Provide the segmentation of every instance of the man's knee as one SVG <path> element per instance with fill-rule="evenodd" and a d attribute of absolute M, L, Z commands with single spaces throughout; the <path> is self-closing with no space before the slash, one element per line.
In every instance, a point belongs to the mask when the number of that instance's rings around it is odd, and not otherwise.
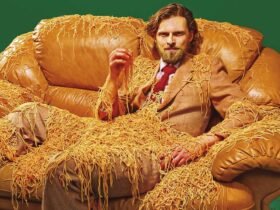
<path fill-rule="evenodd" d="M 6 116 L 7 119 L 12 122 L 17 129 L 18 129 L 21 136 L 23 140 L 24 140 L 28 143 L 36 146 L 37 145 L 42 144 L 43 142 L 46 138 L 46 121 L 48 117 L 48 110 L 47 106 L 42 104 L 30 102 L 31 103 L 26 103 L 21 105 L 18 107 L 12 112 Z"/>

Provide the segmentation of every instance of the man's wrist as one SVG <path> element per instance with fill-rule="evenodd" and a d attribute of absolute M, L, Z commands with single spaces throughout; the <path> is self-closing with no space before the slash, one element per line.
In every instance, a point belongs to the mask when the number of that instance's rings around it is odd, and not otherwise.
<path fill-rule="evenodd" d="M 199 141 L 199 143 L 204 150 L 208 150 L 208 148 L 220 141 L 222 141 L 224 139 L 223 136 L 217 135 L 214 133 L 207 133 L 203 135 L 202 135 Z"/>
<path fill-rule="evenodd" d="M 108 78 L 105 83 L 103 87 L 103 92 L 110 98 L 112 102 L 115 101 L 116 97 L 117 99 L 118 93 L 118 87 L 116 81 L 112 80 L 113 79 Z"/>

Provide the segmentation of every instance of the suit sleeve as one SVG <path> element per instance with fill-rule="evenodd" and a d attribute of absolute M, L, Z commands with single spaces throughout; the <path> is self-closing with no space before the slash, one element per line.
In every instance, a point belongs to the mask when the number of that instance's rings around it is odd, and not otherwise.
<path fill-rule="evenodd" d="M 231 82 L 225 69 L 223 63 L 219 59 L 215 59 L 212 64 L 212 69 L 210 79 L 210 95 L 211 101 L 214 107 L 224 119 L 223 121 L 209 131 L 222 138 L 225 138 L 231 134 L 234 130 L 245 126 L 250 124 L 260 119 L 259 118 L 257 110 L 256 105 L 246 99 L 245 93 L 242 92 L 239 85 Z"/>
<path fill-rule="evenodd" d="M 147 84 L 142 87 L 138 88 L 131 93 L 129 94 L 118 93 L 116 98 L 112 100 L 109 95 L 111 94 L 105 91 L 107 90 L 102 90 L 99 95 L 99 97 L 96 106 L 96 110 L 95 114 L 99 119 L 104 120 L 111 120 L 116 117 L 119 116 L 123 115 L 127 113 L 132 113 L 136 111 L 141 108 L 145 101 L 151 88 L 152 82 L 153 81 L 149 81 Z"/>

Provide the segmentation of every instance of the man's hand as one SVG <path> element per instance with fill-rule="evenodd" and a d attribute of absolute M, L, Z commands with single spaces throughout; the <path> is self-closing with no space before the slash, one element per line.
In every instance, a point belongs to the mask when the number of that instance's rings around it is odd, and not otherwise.
<path fill-rule="evenodd" d="M 186 149 L 179 147 L 177 147 L 172 154 L 172 162 L 171 162 L 174 167 L 178 167 L 186 164 L 190 162 L 195 159 L 195 155 L 196 156 L 194 151 L 187 151 Z"/>
<path fill-rule="evenodd" d="M 123 48 L 117 48 L 110 53 L 109 58 L 109 66 L 110 70 L 109 73 L 110 79 L 117 82 L 122 82 L 118 80 L 121 73 L 122 72 L 129 68 L 132 64 L 132 53 L 130 50 Z"/>
<path fill-rule="evenodd" d="M 189 163 L 199 157 L 200 157 L 206 153 L 211 146 L 218 142 L 222 140 L 222 138 L 212 134 L 204 134 L 206 135 L 199 136 L 197 145 L 193 150 L 189 151 L 181 147 L 176 147 L 171 156 L 171 160 L 170 161 L 166 161 L 166 155 L 162 155 L 160 158 L 160 165 L 162 170 L 164 170 L 170 167 L 172 168 L 177 167 L 188 164 Z"/>
<path fill-rule="evenodd" d="M 109 58 L 109 73 L 105 82 L 102 88 L 103 93 L 101 99 L 96 106 L 96 115 L 99 119 L 106 120 L 110 120 L 117 116 L 125 113 L 124 109 L 120 108 L 121 107 L 120 102 L 118 95 L 118 91 L 121 86 L 123 82 L 123 79 L 133 62 L 132 56 L 132 52 L 130 50 L 122 48 L 117 48 L 110 53 Z"/>
<path fill-rule="evenodd" d="M 171 156 L 171 160 L 166 161 L 166 156 L 164 155 L 160 157 L 160 165 L 162 170 L 164 170 L 170 167 L 172 168 L 177 167 L 181 167 L 179 166 L 185 165 L 189 163 L 198 157 L 199 157 L 205 152 L 201 149 L 205 148 L 201 146 L 196 147 L 193 151 L 189 151 L 181 147 L 176 147 Z"/>

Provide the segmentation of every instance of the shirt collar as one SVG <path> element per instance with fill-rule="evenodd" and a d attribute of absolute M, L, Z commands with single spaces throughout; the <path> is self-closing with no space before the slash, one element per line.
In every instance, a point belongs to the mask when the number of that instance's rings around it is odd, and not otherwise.
<path fill-rule="evenodd" d="M 167 63 L 162 60 L 162 59 L 161 57 L 159 67 L 160 71 L 167 65 L 169 65 Z M 179 61 L 174 65 L 176 68 L 177 69 L 179 67 L 181 62 Z"/>

